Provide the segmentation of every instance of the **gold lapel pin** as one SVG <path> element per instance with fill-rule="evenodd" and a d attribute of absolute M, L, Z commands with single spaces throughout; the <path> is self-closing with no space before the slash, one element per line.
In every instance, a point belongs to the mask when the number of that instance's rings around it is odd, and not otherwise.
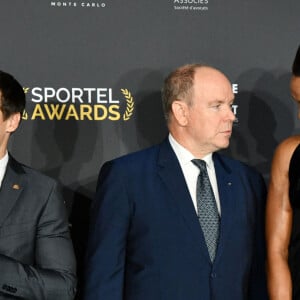
<path fill-rule="evenodd" d="M 12 187 L 13 189 L 18 190 L 20 189 L 20 186 L 18 184 L 14 184 Z"/>

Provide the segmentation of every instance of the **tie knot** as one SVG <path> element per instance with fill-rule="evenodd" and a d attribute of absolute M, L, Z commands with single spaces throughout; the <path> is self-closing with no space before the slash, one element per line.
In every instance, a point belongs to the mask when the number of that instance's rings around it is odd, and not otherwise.
<path fill-rule="evenodd" d="M 204 160 L 198 159 L 193 159 L 192 161 L 200 170 L 201 171 L 206 171 L 206 162 Z"/>

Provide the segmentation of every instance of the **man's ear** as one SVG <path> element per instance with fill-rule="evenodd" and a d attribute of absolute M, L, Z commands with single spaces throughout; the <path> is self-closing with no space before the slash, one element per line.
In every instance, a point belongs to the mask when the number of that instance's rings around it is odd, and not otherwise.
<path fill-rule="evenodd" d="M 20 123 L 21 118 L 21 114 L 19 113 L 15 113 L 13 114 L 7 119 L 6 132 L 11 133 L 15 131 L 18 127 Z"/>
<path fill-rule="evenodd" d="M 186 126 L 188 122 L 188 108 L 187 104 L 184 101 L 176 100 L 172 103 L 172 110 L 174 118 L 180 126 Z"/>

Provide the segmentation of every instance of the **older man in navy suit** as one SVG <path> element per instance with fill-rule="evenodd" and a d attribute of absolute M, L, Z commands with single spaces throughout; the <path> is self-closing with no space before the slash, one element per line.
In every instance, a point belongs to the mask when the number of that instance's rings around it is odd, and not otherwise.
<path fill-rule="evenodd" d="M 66 213 L 63 200 L 57 184 L 54 180 L 16 161 L 7 151 L 7 144 L 12 133 L 18 128 L 25 105 L 25 95 L 22 87 L 11 74 L 0 71 L 0 299 L 55 300 L 70 300 L 74 298 L 76 287 L 76 265 L 66 217 Z"/>
<path fill-rule="evenodd" d="M 215 152 L 228 146 L 235 117 L 232 111 L 234 97 L 231 85 L 226 76 L 218 70 L 206 65 L 193 64 L 183 66 L 174 71 L 166 78 L 163 90 L 163 104 L 170 135 L 161 144 L 105 163 L 100 172 L 95 200 L 93 204 L 86 267 L 85 300 L 226 300 L 267 299 L 265 274 L 264 207 L 266 190 L 263 179 L 255 170 L 240 162 L 226 157 Z"/>

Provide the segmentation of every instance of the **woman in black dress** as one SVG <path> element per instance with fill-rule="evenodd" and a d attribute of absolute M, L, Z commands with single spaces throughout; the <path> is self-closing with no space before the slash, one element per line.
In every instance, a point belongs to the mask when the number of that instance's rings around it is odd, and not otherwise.
<path fill-rule="evenodd" d="M 270 300 L 300 300 L 300 135 L 296 135 L 288 138 L 281 143 L 277 148 L 273 158 L 267 205 L 266 233 L 268 254 L 268 285 Z M 297 105 L 299 119 L 300 117 L 300 48 L 299 46 L 292 69 L 293 73 L 290 83 L 291 94 Z"/>

